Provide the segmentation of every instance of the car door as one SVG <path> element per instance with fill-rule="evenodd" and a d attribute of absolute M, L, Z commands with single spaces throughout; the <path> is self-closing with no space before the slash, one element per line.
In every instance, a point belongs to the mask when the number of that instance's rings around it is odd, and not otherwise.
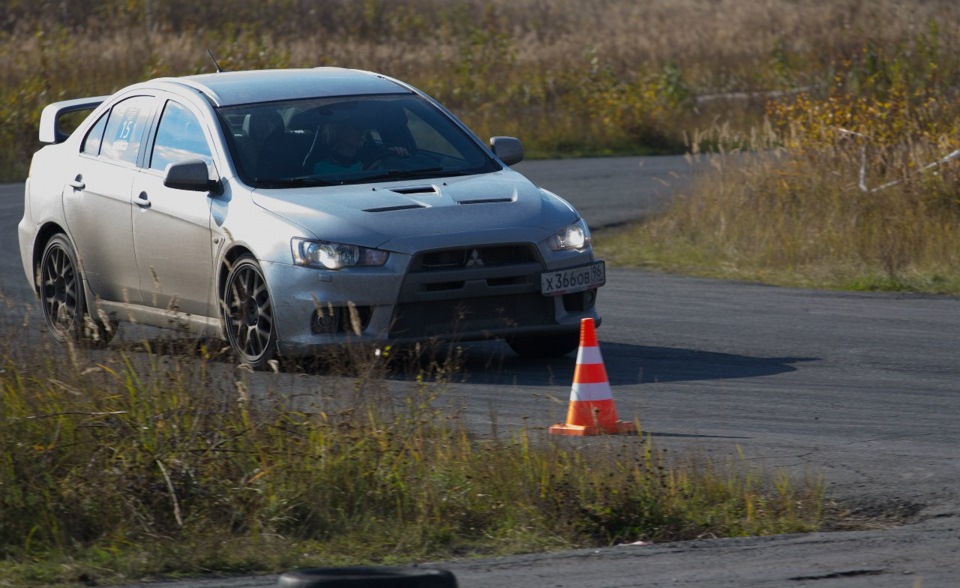
<path fill-rule="evenodd" d="M 141 95 L 123 99 L 117 103 L 95 123 L 84 139 L 63 198 L 64 210 L 68 231 L 76 246 L 78 258 L 90 288 L 95 296 L 105 300 L 135 303 L 139 301 L 139 276 L 133 246 L 131 191 L 141 153 L 141 144 L 152 121 L 156 105 L 156 97 Z"/>
<path fill-rule="evenodd" d="M 207 163 L 213 177 L 217 177 L 207 135 L 196 113 L 182 103 L 171 99 L 165 102 L 154 137 L 149 159 L 134 180 L 133 191 L 134 212 L 133 219 L 134 248 L 139 275 L 139 288 L 143 303 L 149 306 L 209 317 L 217 316 L 213 301 L 213 258 L 214 246 L 211 230 L 211 201 L 208 193 L 172 189 L 163 185 L 164 171 L 169 164 L 190 159 L 201 159 Z"/>

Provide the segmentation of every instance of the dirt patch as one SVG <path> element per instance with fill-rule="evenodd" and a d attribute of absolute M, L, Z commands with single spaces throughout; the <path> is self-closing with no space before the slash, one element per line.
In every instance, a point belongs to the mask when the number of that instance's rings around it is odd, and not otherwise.
<path fill-rule="evenodd" d="M 885 529 L 916 522 L 922 519 L 920 514 L 926 505 L 894 498 L 863 497 L 863 498 L 830 503 L 826 504 L 821 531 L 843 531 Z"/>

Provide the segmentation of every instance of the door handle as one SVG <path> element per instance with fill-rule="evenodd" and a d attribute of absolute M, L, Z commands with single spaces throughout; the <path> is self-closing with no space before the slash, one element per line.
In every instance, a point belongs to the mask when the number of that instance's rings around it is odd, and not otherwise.
<path fill-rule="evenodd" d="M 85 189 L 85 184 L 82 180 L 82 175 L 77 175 L 75 179 L 68 182 L 68 184 L 73 190 L 77 191 L 81 191 Z"/>
<path fill-rule="evenodd" d="M 151 204 L 150 200 L 146 192 L 141 192 L 138 196 L 136 202 L 137 205 L 142 208 L 150 208 Z"/>

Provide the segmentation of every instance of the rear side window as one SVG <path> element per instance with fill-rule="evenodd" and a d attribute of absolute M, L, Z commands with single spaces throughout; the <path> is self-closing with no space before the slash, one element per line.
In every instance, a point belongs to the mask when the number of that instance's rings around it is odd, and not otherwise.
<path fill-rule="evenodd" d="M 99 154 L 105 128 L 108 116 L 108 114 L 103 114 L 90 130 L 84 140 L 81 151 L 82 153 L 95 156 Z"/>
<path fill-rule="evenodd" d="M 170 100 L 164 109 L 157 131 L 150 163 L 150 169 L 164 170 L 168 164 L 191 159 L 201 159 L 210 167 L 212 163 L 211 151 L 199 121 L 193 113 L 183 106 Z"/>
<path fill-rule="evenodd" d="M 145 132 L 152 118 L 155 101 L 153 97 L 141 96 L 127 99 L 116 104 L 112 109 L 106 127 L 100 153 L 106 159 L 136 164 Z"/>

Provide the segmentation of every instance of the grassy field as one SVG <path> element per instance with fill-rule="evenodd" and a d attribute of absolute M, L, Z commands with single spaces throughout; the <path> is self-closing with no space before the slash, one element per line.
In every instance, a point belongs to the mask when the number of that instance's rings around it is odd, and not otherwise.
<path fill-rule="evenodd" d="M 370 69 L 411 81 L 450 107 L 484 138 L 496 133 L 520 136 L 534 156 L 567 156 L 587 154 L 681 152 L 695 132 L 720 124 L 745 135 L 763 123 L 765 103 L 771 92 L 826 91 L 845 62 L 861 62 L 868 47 L 880 53 L 928 38 L 942 63 L 940 77 L 955 76 L 957 5 L 947 0 L 902 3 L 891 0 L 841 0 L 828 5 L 810 1 L 680 0 L 675 2 L 499 0 L 232 0 L 200 5 L 182 0 L 76 0 L 54 3 L 3 0 L 0 44 L 0 141 L 12 147 L 0 153 L 0 179 L 24 178 L 42 106 L 57 99 L 109 93 L 129 83 L 151 77 L 213 71 L 206 49 L 212 50 L 225 69 L 332 65 Z M 941 30 L 929 38 L 931 23 L 940 23 Z"/>
<path fill-rule="evenodd" d="M 665 215 L 600 239 L 597 246 L 611 262 L 706 276 L 753 280 L 782 285 L 841 289 L 912 291 L 960 294 L 960 145 L 957 140 L 960 129 L 960 78 L 954 57 L 960 29 L 941 34 L 935 22 L 911 43 L 887 49 L 867 47 L 858 61 L 848 61 L 835 73 L 833 86 L 823 94 L 804 94 L 767 103 L 768 123 L 761 131 L 747 135 L 717 128 L 702 137 L 716 136 L 715 145 L 734 144 L 737 136 L 750 153 L 711 153 L 711 170 L 696 188 L 676 200 Z"/>

